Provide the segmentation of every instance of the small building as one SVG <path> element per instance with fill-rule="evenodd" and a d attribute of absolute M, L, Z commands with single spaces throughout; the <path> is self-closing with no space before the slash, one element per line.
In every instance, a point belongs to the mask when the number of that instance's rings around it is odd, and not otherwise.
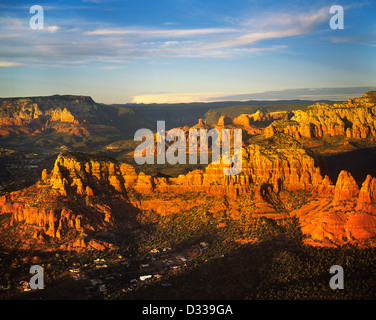
<path fill-rule="evenodd" d="M 152 278 L 152 275 L 143 275 L 145 276 L 140 276 L 140 280 L 143 281 L 144 281 L 148 279 Z"/>

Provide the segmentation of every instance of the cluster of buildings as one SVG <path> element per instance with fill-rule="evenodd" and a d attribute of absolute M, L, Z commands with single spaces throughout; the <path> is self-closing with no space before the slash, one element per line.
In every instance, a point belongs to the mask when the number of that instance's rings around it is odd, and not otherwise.
<path fill-rule="evenodd" d="M 86 292 L 89 297 L 98 294 L 113 298 L 128 292 L 135 290 L 140 286 L 158 282 L 162 286 L 172 286 L 168 281 L 162 281 L 169 269 L 177 269 L 185 265 L 189 261 L 200 255 L 202 251 L 208 249 L 208 244 L 203 242 L 181 252 L 174 252 L 171 247 L 166 247 L 159 249 L 153 248 L 146 256 L 130 259 L 125 259 L 119 255 L 117 259 L 109 260 L 99 258 L 94 260 L 90 267 L 87 264 L 81 267 L 76 265 L 69 269 L 70 275 L 74 280 L 85 280 L 89 283 L 85 286 Z"/>

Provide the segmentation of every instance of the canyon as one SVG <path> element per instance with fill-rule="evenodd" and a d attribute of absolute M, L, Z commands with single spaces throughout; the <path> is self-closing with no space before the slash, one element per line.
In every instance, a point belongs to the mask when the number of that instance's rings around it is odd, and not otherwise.
<path fill-rule="evenodd" d="M 105 155 L 72 151 L 59 153 L 51 170 L 44 169 L 39 180 L 29 187 L 3 195 L 0 199 L 0 214 L 9 216 L 5 228 L 20 224 L 27 226 L 29 236 L 25 236 L 25 245 L 36 242 L 42 247 L 47 248 L 51 241 L 58 241 L 60 250 L 108 249 L 116 245 L 110 241 L 99 240 L 96 234 L 110 231 L 125 221 L 136 221 L 140 215 L 147 220 L 150 215 L 160 216 L 175 215 L 200 207 L 207 207 L 210 214 L 236 220 L 241 217 L 254 218 L 264 217 L 278 220 L 297 218 L 306 243 L 315 246 L 332 246 L 353 243 L 372 245 L 376 232 L 376 178 L 369 173 L 360 185 L 348 170 L 341 170 L 335 182 L 330 180 L 324 158 L 309 149 L 305 139 L 319 139 L 326 136 L 341 136 L 345 139 L 358 139 L 372 142 L 376 136 L 376 92 L 369 92 L 358 98 L 332 105 L 315 104 L 305 110 L 266 112 L 259 110 L 252 114 L 243 114 L 232 119 L 227 116 L 220 117 L 218 123 L 210 125 L 201 117 L 196 125 L 180 127 L 188 140 L 191 129 L 243 130 L 242 169 L 238 175 L 223 175 L 223 169 L 231 166 L 224 163 L 208 165 L 204 168 L 173 176 L 159 172 L 148 174 L 141 171 L 133 164 L 120 161 Z M 45 110 L 26 98 L 18 100 L 11 116 L 5 117 L 2 112 L 1 129 L 8 133 L 32 133 L 31 128 L 43 131 L 53 123 L 68 123 L 75 128 L 82 128 L 81 135 L 89 132 L 85 124 L 98 122 L 92 100 L 83 98 L 76 103 L 85 106 L 82 110 L 74 105 L 69 110 L 60 103 L 59 108 Z M 294 203 L 292 198 L 304 193 L 305 197 Z M 93 116 L 87 118 L 79 116 L 83 111 Z"/>

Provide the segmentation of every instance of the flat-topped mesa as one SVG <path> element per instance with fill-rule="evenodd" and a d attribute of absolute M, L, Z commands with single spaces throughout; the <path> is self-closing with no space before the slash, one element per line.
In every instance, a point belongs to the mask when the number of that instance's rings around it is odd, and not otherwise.
<path fill-rule="evenodd" d="M 94 102 L 91 97 L 66 95 L 54 95 L 54 96 L 20 98 L 0 98 L 0 135 L 39 134 L 44 132 L 49 133 L 53 131 L 79 136 L 85 136 L 100 129 L 114 132 L 115 128 L 105 125 L 107 117 L 101 106 Z"/>
<path fill-rule="evenodd" d="M 325 103 L 317 103 L 309 107 L 305 110 L 301 110 L 293 111 L 294 115 L 289 121 L 275 121 L 270 126 L 265 129 L 265 135 L 268 137 L 278 132 L 282 132 L 290 135 L 297 139 L 304 137 L 309 138 L 317 137 L 342 135 L 348 138 L 364 139 L 369 137 L 376 138 L 376 96 L 375 92 L 368 92 L 360 98 L 350 99 L 347 102 L 330 105 Z"/>

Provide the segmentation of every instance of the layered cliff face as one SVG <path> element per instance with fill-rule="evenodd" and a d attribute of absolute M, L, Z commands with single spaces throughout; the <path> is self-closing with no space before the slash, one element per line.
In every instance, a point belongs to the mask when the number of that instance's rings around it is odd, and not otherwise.
<path fill-rule="evenodd" d="M 51 172 L 43 170 L 41 180 L 36 184 L 26 189 L 2 197 L 0 201 L 0 213 L 12 212 L 12 223 L 23 221 L 38 228 L 38 232 L 53 237 L 60 237 L 72 230 L 79 232 L 88 232 L 98 230 L 112 224 L 117 219 L 126 217 L 140 210 L 152 210 L 162 215 L 176 213 L 186 210 L 198 205 L 204 205 L 208 197 L 219 199 L 225 198 L 236 204 L 239 198 L 248 194 L 260 193 L 264 186 L 269 186 L 276 192 L 283 189 L 290 190 L 304 189 L 316 191 L 323 185 L 323 179 L 314 159 L 296 142 L 291 137 L 279 135 L 254 145 L 243 148 L 242 154 L 243 170 L 237 175 L 224 175 L 223 168 L 231 166 L 226 164 L 210 164 L 204 170 L 196 170 L 175 178 L 161 175 L 146 175 L 142 172 L 138 174 L 132 166 L 109 158 L 78 153 L 65 153 L 58 156 Z"/>
<path fill-rule="evenodd" d="M 239 174 L 235 175 L 224 175 L 224 168 L 232 166 L 222 162 L 219 164 L 209 164 L 204 171 L 200 170 L 196 170 L 176 178 L 158 178 L 139 174 L 139 178 L 134 188 L 142 193 L 162 192 L 170 192 L 174 194 L 183 194 L 189 191 L 196 192 L 200 192 L 235 198 L 246 194 L 256 186 L 268 185 L 276 192 L 283 190 L 287 190 L 292 191 L 301 189 L 316 192 L 326 187 L 326 178 L 322 176 L 317 161 L 312 153 L 288 135 L 279 134 L 270 138 L 262 140 L 256 143 L 243 147 L 241 151 L 242 159 L 242 168 Z"/>
<path fill-rule="evenodd" d="M 367 240 L 376 235 L 376 179 L 368 174 L 360 189 L 351 174 L 346 171 L 341 171 L 339 175 L 332 194 L 322 193 L 319 199 L 315 199 L 299 209 L 292 212 L 292 215 L 296 215 L 299 219 L 302 228 L 302 232 L 308 236 L 312 241 L 319 241 L 328 244 L 332 243 L 341 245 L 347 242 L 355 242 Z"/>
<path fill-rule="evenodd" d="M 110 132 L 115 132 L 116 130 L 109 126 L 103 127 L 103 120 L 106 120 L 106 114 L 102 112 L 101 107 L 93 101 L 90 97 L 78 96 L 57 96 L 45 97 L 17 98 L 0 98 L 0 135 L 5 136 L 13 134 L 36 134 L 47 133 L 54 131 L 79 136 L 89 135 L 91 131 L 96 131 L 96 126 L 100 125 L 101 130 L 105 129 Z"/>
<path fill-rule="evenodd" d="M 36 184 L 26 189 L 11 193 L 0 198 L 0 213 L 11 213 L 10 226 L 19 223 L 24 223 L 33 227 L 35 236 L 44 239 L 49 238 L 63 238 L 71 233 L 75 234 L 74 239 L 85 237 L 89 234 L 113 225 L 114 219 L 121 218 L 127 219 L 134 214 L 135 210 L 127 199 L 126 192 L 129 185 L 134 183 L 137 176 L 133 168 L 126 164 L 120 164 L 111 158 L 74 153 L 66 153 L 58 156 L 53 169 L 49 172 L 43 170 L 41 178 Z M 73 248 L 79 249 L 86 245 L 98 248 L 97 241 L 78 241 Z M 98 247 L 107 248 L 102 245 Z M 67 248 L 72 248 L 72 244 Z"/>
<path fill-rule="evenodd" d="M 91 246 L 95 248 L 95 241 L 89 237 L 99 231 L 115 227 L 121 221 L 134 219 L 135 215 L 147 212 L 153 212 L 159 215 L 176 214 L 203 205 L 214 214 L 224 214 L 236 220 L 241 214 L 274 217 L 278 219 L 294 216 L 298 217 L 303 231 L 313 241 L 329 241 L 340 244 L 350 241 L 361 241 L 376 236 L 376 178 L 368 176 L 360 188 L 349 172 L 342 171 L 334 185 L 327 176 L 323 176 L 315 158 L 312 153 L 288 135 L 277 134 L 271 137 L 242 148 L 242 169 L 240 174 L 225 176 L 223 170 L 228 164 L 210 164 L 203 170 L 196 170 L 174 178 L 162 174 L 148 175 L 138 172 L 130 165 L 105 157 L 71 152 L 59 154 L 51 171 L 43 170 L 40 181 L 28 188 L 8 194 L 0 198 L 0 213 L 11 213 L 10 225 L 23 223 L 33 228 L 35 237 L 43 239 L 63 239 L 69 235 L 76 234 L 72 238 L 77 245 L 70 244 L 67 248 L 82 248 L 91 242 Z M 281 202 L 284 194 L 302 191 L 307 193 L 311 196 L 302 206 L 296 206 L 292 203 L 286 203 L 283 208 L 277 202 Z M 251 199 L 251 208 L 247 204 L 244 199 Z"/>
<path fill-rule="evenodd" d="M 270 184 L 277 192 L 283 189 L 294 191 L 300 189 L 308 190 L 317 189 L 322 185 L 323 179 L 320 169 L 313 154 L 288 135 L 278 134 L 277 135 L 250 145 L 243 150 L 243 171 L 244 175 L 249 176 L 252 182 L 259 184 Z"/>
<path fill-rule="evenodd" d="M 278 132 L 283 132 L 292 136 L 296 139 L 304 138 L 314 138 L 326 136 L 331 136 L 342 135 L 348 138 L 362 139 L 369 138 L 376 138 L 376 104 L 375 102 L 376 92 L 368 92 L 360 98 L 351 99 L 343 103 L 330 105 L 322 103 L 318 103 L 309 107 L 305 110 L 301 110 L 293 111 L 294 115 L 288 122 L 277 121 L 265 129 L 265 135 L 268 137 Z"/>
<path fill-rule="evenodd" d="M 42 175 L 42 183 L 48 180 L 53 189 L 58 190 L 63 195 L 67 195 L 73 187 L 75 193 L 86 195 L 86 187 L 91 188 L 94 193 L 104 191 L 108 188 L 112 188 L 118 192 L 125 192 L 130 189 L 142 194 L 167 193 L 182 194 L 189 192 L 197 192 L 210 193 L 237 197 L 237 195 L 245 194 L 256 185 L 270 184 L 277 192 L 282 189 L 291 190 L 304 189 L 315 190 L 322 186 L 324 180 L 314 157 L 311 153 L 290 137 L 286 135 L 277 135 L 242 148 L 242 171 L 237 175 L 224 175 L 224 168 L 232 166 L 228 164 L 209 164 L 205 170 L 195 170 L 185 175 L 180 175 L 176 178 L 167 176 L 138 174 L 132 166 L 123 163 L 95 161 L 95 157 L 69 153 L 60 155 L 57 159 L 50 175 L 45 171 Z"/>

